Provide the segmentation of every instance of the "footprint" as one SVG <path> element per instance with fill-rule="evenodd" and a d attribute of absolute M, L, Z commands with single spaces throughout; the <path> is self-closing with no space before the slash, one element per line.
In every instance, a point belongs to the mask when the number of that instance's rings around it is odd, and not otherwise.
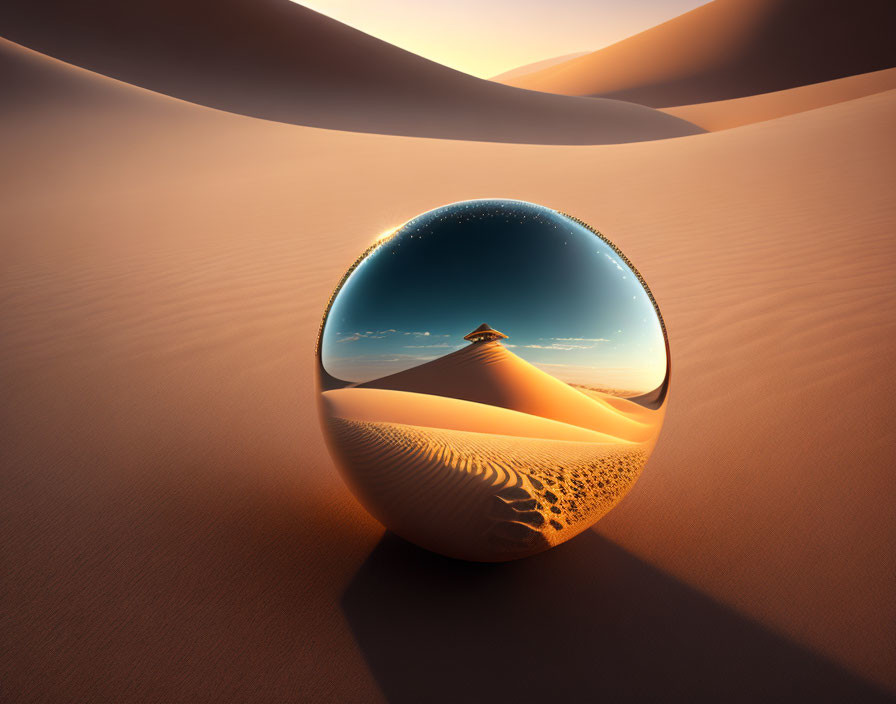
<path fill-rule="evenodd" d="M 549 547 L 549 542 L 542 532 L 546 527 L 547 519 L 538 509 L 540 505 L 531 493 L 522 487 L 511 487 L 502 490 L 492 497 L 491 517 L 493 522 L 486 533 L 487 538 L 495 549 L 509 556 L 516 553 L 527 553 Z"/>

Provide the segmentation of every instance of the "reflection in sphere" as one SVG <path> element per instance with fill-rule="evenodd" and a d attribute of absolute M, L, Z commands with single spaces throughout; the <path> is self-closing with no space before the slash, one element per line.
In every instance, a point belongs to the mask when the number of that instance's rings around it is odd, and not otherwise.
<path fill-rule="evenodd" d="M 669 379 L 669 354 L 662 318 L 641 276 L 614 246 L 580 221 L 542 206 L 511 200 L 477 200 L 453 204 L 425 213 L 377 241 L 358 260 L 339 284 L 325 313 L 318 346 L 318 375 L 322 423 L 329 447 L 350 488 L 369 512 L 393 532 L 423 547 L 453 557 L 483 561 L 509 560 L 542 551 L 587 529 L 617 503 L 636 481 L 657 439 L 662 422 Z"/>

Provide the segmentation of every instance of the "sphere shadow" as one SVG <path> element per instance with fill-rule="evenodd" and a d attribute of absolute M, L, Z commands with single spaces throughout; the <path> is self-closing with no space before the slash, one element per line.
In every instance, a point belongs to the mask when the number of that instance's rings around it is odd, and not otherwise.
<path fill-rule="evenodd" d="M 572 701 L 651 702 L 749 702 L 764 701 L 864 702 L 893 701 L 886 693 L 806 649 L 779 636 L 657 570 L 590 530 L 570 542 L 531 558 L 511 563 L 485 564 L 456 561 L 424 551 L 387 532 L 344 592 L 341 606 L 355 638 L 386 699 L 393 704 L 416 702 Z"/>

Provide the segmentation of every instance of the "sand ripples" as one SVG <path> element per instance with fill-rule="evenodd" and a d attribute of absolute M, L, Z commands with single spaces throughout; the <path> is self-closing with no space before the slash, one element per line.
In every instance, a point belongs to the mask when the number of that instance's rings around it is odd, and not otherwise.
<path fill-rule="evenodd" d="M 543 550 L 584 530 L 614 505 L 633 484 L 648 457 L 644 446 L 522 438 L 406 425 L 329 418 L 328 425 L 334 447 L 358 496 L 377 518 L 397 532 L 433 550 L 457 557 L 478 560 L 511 559 Z"/>

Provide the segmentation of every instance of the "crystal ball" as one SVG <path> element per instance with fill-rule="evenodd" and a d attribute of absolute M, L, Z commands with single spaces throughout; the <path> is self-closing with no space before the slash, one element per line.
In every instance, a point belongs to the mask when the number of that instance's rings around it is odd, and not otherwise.
<path fill-rule="evenodd" d="M 324 313 L 317 348 L 318 399 L 322 428 L 332 456 L 350 490 L 373 517 L 396 534 L 424 548 L 451 557 L 475 561 L 504 561 L 535 554 L 565 541 L 588 529 L 622 499 L 641 473 L 656 442 L 664 418 L 670 373 L 669 347 L 663 320 L 652 294 L 638 271 L 614 244 L 579 219 L 543 206 L 515 200 L 472 200 L 433 209 L 378 237 L 343 275 Z"/>

